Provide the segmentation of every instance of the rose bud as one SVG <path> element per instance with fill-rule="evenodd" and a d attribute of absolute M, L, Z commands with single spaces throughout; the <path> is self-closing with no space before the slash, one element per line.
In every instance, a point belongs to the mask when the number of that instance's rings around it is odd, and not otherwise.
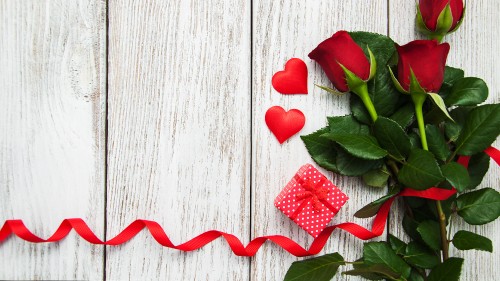
<path fill-rule="evenodd" d="M 421 88 L 426 92 L 437 93 L 443 83 L 445 66 L 447 57 L 450 47 L 448 43 L 439 44 L 434 40 L 416 40 L 402 46 L 396 46 L 399 57 L 398 62 L 398 77 L 397 79 L 392 75 L 394 83 L 399 90 L 405 93 L 410 93 Z M 414 76 L 418 85 L 413 85 L 417 88 L 413 89 L 411 81 Z"/>
<path fill-rule="evenodd" d="M 419 5 L 418 3 L 416 21 L 419 31 L 433 39 L 440 41 L 448 33 L 456 31 L 462 22 L 464 14 L 464 5 L 462 0 L 419 0 Z"/>
<path fill-rule="evenodd" d="M 368 47 L 370 60 L 368 60 L 363 50 L 351 37 L 347 31 L 338 31 L 331 37 L 320 43 L 309 55 L 309 57 L 319 63 L 329 79 L 337 90 L 341 92 L 347 92 L 351 91 L 360 97 L 374 122 L 377 118 L 377 114 L 369 95 L 368 92 L 367 82 L 374 77 L 376 69 L 376 63 L 374 55 Z M 334 90 L 327 87 L 319 87 L 330 92 L 335 92 Z"/>
<path fill-rule="evenodd" d="M 360 46 L 355 43 L 355 42 L 346 31 L 338 31 L 331 37 L 320 43 L 308 56 L 319 64 L 322 68 L 331 82 L 338 91 L 345 92 L 350 91 L 345 71 L 345 69 L 349 71 L 364 81 L 368 80 L 374 75 L 375 65 L 371 65 Z M 371 60 L 374 60 L 371 54 Z"/>
<path fill-rule="evenodd" d="M 415 113 L 420 133 L 422 145 L 425 150 L 428 150 L 422 108 L 427 97 L 430 96 L 436 105 L 449 119 L 453 120 L 449 114 L 443 100 L 439 94 L 437 94 L 443 82 L 446 60 L 450 47 L 448 43 L 439 44 L 436 40 L 416 40 L 402 46 L 396 46 L 398 56 L 398 78 L 395 77 L 390 67 L 389 68 L 392 79 L 397 89 L 403 93 L 410 94 L 415 107 Z"/>

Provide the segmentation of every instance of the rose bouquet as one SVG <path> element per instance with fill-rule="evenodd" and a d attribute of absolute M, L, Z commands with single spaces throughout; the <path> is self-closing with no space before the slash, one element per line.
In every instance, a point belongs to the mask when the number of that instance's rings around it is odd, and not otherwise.
<path fill-rule="evenodd" d="M 463 76 L 465 71 L 445 65 L 451 45 L 441 42 L 445 36 L 459 27 L 464 15 L 464 6 L 462 0 L 440 1 L 420 0 L 416 19 L 418 29 L 431 40 L 418 40 L 399 46 L 389 37 L 373 33 L 340 31 L 321 43 L 308 56 L 318 63 L 335 87 L 318 86 L 334 94 L 350 93 L 350 115 L 328 117 L 328 126 L 302 138 L 312 158 L 320 166 L 341 175 L 361 177 L 366 185 L 376 187 L 388 187 L 388 194 L 359 210 L 354 216 L 364 218 L 375 216 L 385 201 L 392 200 L 404 189 L 437 193 L 453 191 L 454 195 L 445 200 L 436 200 L 408 197 L 403 200 L 402 227 L 409 237 L 396 237 L 389 234 L 387 241 L 365 243 L 362 255 L 357 261 L 345 261 L 339 252 L 293 263 L 284 280 L 330 280 L 341 265 L 353 264 L 344 274 L 360 276 L 372 280 L 459 280 L 463 259 L 449 256 L 450 245 L 462 250 L 474 249 L 492 252 L 492 243 L 488 238 L 463 230 L 452 233 L 450 224 L 453 217 L 460 217 L 470 225 L 481 225 L 494 221 L 500 214 L 500 194 L 493 188 L 476 189 L 488 170 L 493 143 L 500 133 L 500 104 L 482 104 L 488 96 L 487 84 L 479 78 Z"/>

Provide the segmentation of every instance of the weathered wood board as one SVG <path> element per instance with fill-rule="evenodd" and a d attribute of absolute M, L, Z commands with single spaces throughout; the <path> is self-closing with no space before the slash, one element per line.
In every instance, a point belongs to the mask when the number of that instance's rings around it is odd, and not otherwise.
<path fill-rule="evenodd" d="M 301 165 L 312 162 L 298 134 L 280 146 L 264 124 L 264 115 L 269 106 L 280 105 L 286 109 L 297 108 L 304 112 L 308 121 L 299 135 L 310 133 L 326 125 L 326 116 L 348 114 L 348 96 L 336 97 L 314 87 L 313 83 L 329 85 L 328 79 L 306 55 L 320 42 L 338 30 L 363 30 L 391 35 L 400 45 L 419 37 L 414 28 L 415 1 L 378 0 L 372 1 L 213 0 L 205 1 L 28 1 L 0 0 L 0 189 L 0 221 L 19 217 L 37 234 L 48 238 L 65 217 L 83 217 L 99 237 L 113 237 L 136 218 L 155 220 L 163 226 L 174 243 L 183 242 L 211 228 L 236 234 L 245 243 L 258 236 L 273 234 L 287 235 L 308 247 L 313 239 L 273 207 L 273 199 Z M 126 245 L 114 247 L 93 246 L 72 234 L 62 242 L 48 245 L 32 244 L 13 238 L 0 245 L 0 279 L 179 280 L 282 280 L 289 265 L 298 259 L 268 242 L 254 258 L 235 257 L 223 240 L 218 240 L 199 251 L 184 253 L 161 247 L 144 231 Z M 495 48 L 499 45 L 500 19 L 495 14 L 500 8 L 500 3 L 486 0 L 467 2 L 467 18 L 460 30 L 446 39 L 452 46 L 448 64 L 466 69 L 466 75 L 484 78 L 490 89 L 489 102 L 500 102 L 499 57 Z M 309 69 L 309 95 L 279 95 L 271 86 L 271 76 L 291 57 L 303 58 Z M 332 222 L 354 221 L 369 228 L 370 220 L 353 219 L 354 212 L 386 191 L 367 188 L 357 179 L 325 173 L 351 198 Z M 500 261 L 497 254 L 452 251 L 466 259 L 462 280 L 493 280 Z M 323 252 L 339 251 L 348 261 L 360 258 L 363 241 L 337 230 Z M 492 238 L 495 250 L 500 244 L 496 235 L 500 223 L 471 228 L 456 218 L 453 229 L 464 228 Z M 481 186 L 498 186 L 500 170 L 494 164 Z M 398 222 L 401 218 L 395 209 L 388 231 L 403 238 Z M 341 280 L 361 280 L 338 276 Z"/>

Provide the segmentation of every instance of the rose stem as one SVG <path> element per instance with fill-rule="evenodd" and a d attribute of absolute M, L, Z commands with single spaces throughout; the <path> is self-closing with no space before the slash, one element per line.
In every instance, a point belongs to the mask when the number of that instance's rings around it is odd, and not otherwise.
<path fill-rule="evenodd" d="M 373 121 L 374 122 L 377 120 L 378 116 L 376 112 L 376 110 L 371 100 L 368 92 L 368 88 L 366 83 L 360 85 L 357 89 L 353 89 L 353 93 L 354 92 L 360 97 L 363 102 Z"/>
<path fill-rule="evenodd" d="M 422 147 L 424 150 L 428 151 L 427 139 L 426 136 L 424 120 L 423 115 L 422 108 L 427 96 L 426 94 L 412 94 L 412 99 L 414 103 L 415 107 L 415 112 L 418 124 Z"/>
<path fill-rule="evenodd" d="M 439 216 L 439 220 L 441 237 L 443 261 L 447 260 L 449 257 L 449 246 L 447 237 L 446 226 L 446 217 L 443 211 L 441 203 L 439 200 L 436 200 L 436 205 Z"/>
<path fill-rule="evenodd" d="M 422 148 L 428 152 L 427 138 L 426 140 L 425 126 L 423 116 L 422 108 L 427 96 L 426 94 L 413 94 L 412 98 L 415 105 L 415 111 L 422 143 Z M 435 201 L 439 219 L 440 229 L 442 249 L 442 253 L 443 261 L 447 260 L 449 257 L 448 253 L 449 251 L 448 247 L 449 247 L 447 238 L 446 225 L 446 217 L 443 211 L 441 203 L 438 199 Z"/>
<path fill-rule="evenodd" d="M 435 40 L 440 44 L 444 38 L 444 35 L 433 35 L 435 36 L 430 36 L 431 39 Z"/>

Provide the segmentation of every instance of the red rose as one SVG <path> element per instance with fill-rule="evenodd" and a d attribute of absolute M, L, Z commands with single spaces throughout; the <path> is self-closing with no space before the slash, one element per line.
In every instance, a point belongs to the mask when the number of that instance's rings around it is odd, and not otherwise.
<path fill-rule="evenodd" d="M 464 5 L 462 0 L 419 0 L 419 10 L 424 24 L 426 28 L 430 31 L 436 31 L 439 29 L 445 28 L 448 30 L 443 30 L 444 33 L 451 31 L 455 28 L 462 18 L 464 9 Z M 451 25 L 448 29 L 448 26 L 438 26 L 438 19 L 442 12 L 443 12 L 449 3 L 452 18 L 451 21 Z"/>
<path fill-rule="evenodd" d="M 397 46 L 397 51 L 399 55 L 398 66 L 398 80 L 404 90 L 409 91 L 410 79 L 411 73 L 410 68 L 420 84 L 420 86 L 428 92 L 432 92 L 437 93 L 443 83 L 446 60 L 450 47 L 448 43 L 438 44 L 438 42 L 434 40 L 415 40 L 403 46 Z"/>
<path fill-rule="evenodd" d="M 336 89 L 342 92 L 348 92 L 349 88 L 347 84 L 345 72 L 340 65 L 342 65 L 347 69 L 363 80 L 368 80 L 370 73 L 370 64 L 361 47 L 354 42 L 354 41 L 346 31 L 337 31 L 332 37 L 327 39 L 318 45 L 309 55 L 308 57 L 318 62 Z"/>

